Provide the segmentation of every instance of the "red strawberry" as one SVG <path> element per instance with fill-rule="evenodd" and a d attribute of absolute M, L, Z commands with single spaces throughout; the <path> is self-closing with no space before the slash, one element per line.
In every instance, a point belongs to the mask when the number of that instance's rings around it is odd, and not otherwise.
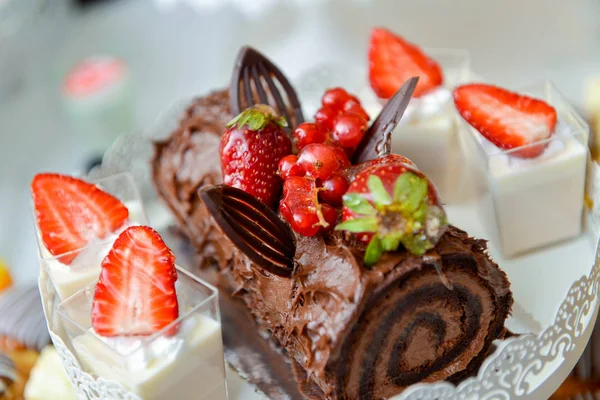
<path fill-rule="evenodd" d="M 420 48 L 388 30 L 383 28 L 374 28 L 371 33 L 369 51 L 369 77 L 371 86 L 378 97 L 386 99 L 392 97 L 409 78 L 419 75 L 419 82 L 412 96 L 416 98 L 440 86 L 443 82 L 442 70 L 438 63 L 427 56 Z"/>
<path fill-rule="evenodd" d="M 357 175 L 344 196 L 343 222 L 334 229 L 357 233 L 360 241 L 368 244 L 365 254 L 365 265 L 370 266 L 376 263 L 384 251 L 396 251 L 401 244 L 410 252 L 419 255 L 434 247 L 447 226 L 446 214 L 438 199 L 436 190 L 432 182 L 421 172 L 402 162 L 371 166 Z"/>
<path fill-rule="evenodd" d="M 73 177 L 49 173 L 43 173 L 35 176 L 31 184 L 31 188 L 37 223 L 44 245 L 52 255 L 57 256 L 83 248 L 91 239 L 101 239 L 123 226 L 128 219 L 128 210 L 118 199 L 103 191 L 95 185 Z M 78 253 L 72 253 L 61 257 L 60 261 L 65 264 L 70 264 Z"/>
<path fill-rule="evenodd" d="M 128 228 L 118 237 L 110 251 L 102 263 L 102 269 L 93 299 L 92 312 L 92 327 L 101 336 L 146 336 L 160 331 L 178 318 L 178 302 L 175 289 L 177 274 L 175 267 L 175 256 L 165 244 L 159 234 L 150 227 L 140 226 L 133 226 Z"/>
<path fill-rule="evenodd" d="M 254 196 L 269 206 L 273 206 L 281 193 L 282 179 L 277 175 L 278 165 L 282 157 L 291 154 L 292 148 L 291 142 L 282 128 L 288 125 L 283 117 L 277 117 L 273 109 L 265 105 L 258 105 L 247 109 L 234 118 L 228 125 L 221 139 L 220 150 L 223 179 L 225 184 L 241 189 Z"/>
<path fill-rule="evenodd" d="M 459 112 L 466 121 L 476 129 L 488 140 L 503 149 L 511 149 L 532 144 L 549 138 L 554 132 L 557 120 L 556 110 L 546 102 L 490 85 L 482 84 L 467 84 L 454 89 L 454 102 Z M 514 157 L 531 158 L 541 155 L 548 144 L 543 144 L 530 146 L 511 153 Z"/>

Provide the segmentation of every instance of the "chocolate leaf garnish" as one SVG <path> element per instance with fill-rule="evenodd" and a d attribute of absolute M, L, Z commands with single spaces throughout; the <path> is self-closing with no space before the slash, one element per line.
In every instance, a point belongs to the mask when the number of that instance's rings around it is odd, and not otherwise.
<path fill-rule="evenodd" d="M 291 276 L 294 264 L 293 260 L 296 250 L 295 237 L 288 224 L 282 221 L 273 210 L 253 196 L 239 189 L 222 184 L 205 187 L 199 190 L 199 194 L 213 218 L 227 237 L 253 262 L 267 271 L 278 276 L 287 277 Z"/>
<path fill-rule="evenodd" d="M 289 81 L 277 66 L 272 63 L 267 57 L 251 47 L 245 46 L 240 49 L 236 59 L 230 87 L 230 103 L 232 114 L 237 115 L 245 109 L 256 104 L 267 104 L 274 108 L 280 115 L 285 117 L 291 129 L 304 121 L 301 106 L 295 90 Z"/>
<path fill-rule="evenodd" d="M 413 77 L 406 81 L 403 85 L 387 102 L 369 129 L 366 133 L 353 156 L 353 163 L 358 164 L 387 155 L 391 152 L 391 134 L 401 119 L 407 107 L 418 82 L 419 77 Z"/>

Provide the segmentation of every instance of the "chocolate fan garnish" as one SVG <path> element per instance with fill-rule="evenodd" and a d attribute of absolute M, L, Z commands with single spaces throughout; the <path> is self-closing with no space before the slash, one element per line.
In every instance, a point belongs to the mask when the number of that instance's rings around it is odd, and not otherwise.
<path fill-rule="evenodd" d="M 353 157 L 353 163 L 357 164 L 388 155 L 391 151 L 391 134 L 401 119 L 407 107 L 418 82 L 419 77 L 412 77 L 389 99 L 363 138 L 356 151 Z"/>
<path fill-rule="evenodd" d="M 293 269 L 293 260 L 296 250 L 295 237 L 289 226 L 280 219 L 274 211 L 253 196 L 239 189 L 224 185 L 212 185 L 200 189 L 199 194 L 213 218 L 228 238 L 250 259 L 256 264 L 271 273 L 283 277 L 290 277 Z"/>
<path fill-rule="evenodd" d="M 229 92 L 232 115 L 237 115 L 245 109 L 255 104 L 266 104 L 272 106 L 280 115 L 285 117 L 292 129 L 304 121 L 300 103 L 295 90 L 288 80 L 278 67 L 271 62 L 268 58 L 256 50 L 248 46 L 244 46 L 240 50 L 236 59 Z M 281 88 L 286 97 L 282 96 Z"/>

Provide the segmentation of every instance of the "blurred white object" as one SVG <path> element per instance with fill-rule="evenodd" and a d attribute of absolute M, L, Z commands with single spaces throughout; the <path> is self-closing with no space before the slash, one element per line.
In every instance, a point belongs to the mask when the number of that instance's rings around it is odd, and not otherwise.
<path fill-rule="evenodd" d="M 76 395 L 68 379 L 67 375 L 60 358 L 53 346 L 46 346 L 42 351 L 32 371 L 25 389 L 25 400 L 54 400 L 58 399 L 65 400 L 77 399 Z"/>
<path fill-rule="evenodd" d="M 250 18 L 258 18 L 276 5 L 285 3 L 280 0 L 155 0 L 158 6 L 164 9 L 183 4 L 187 5 L 193 8 L 198 12 L 217 9 L 230 6 Z M 284 5 L 288 6 L 309 7 L 316 4 L 328 2 L 330 0 L 287 0 Z M 353 0 L 356 2 L 363 2 L 372 0 Z"/>

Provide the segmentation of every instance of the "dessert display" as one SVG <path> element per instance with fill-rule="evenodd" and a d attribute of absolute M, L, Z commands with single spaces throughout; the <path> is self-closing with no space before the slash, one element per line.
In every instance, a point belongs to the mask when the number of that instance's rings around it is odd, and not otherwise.
<path fill-rule="evenodd" d="M 24 389 L 31 370 L 36 362 L 40 351 L 50 343 L 50 339 L 37 286 L 26 286 L 14 285 L 0 293 L 0 400 L 22 399 Z M 7 365 L 15 367 L 10 367 L 11 376 L 4 376 L 2 371 L 6 371 Z M 3 382 L 5 391 L 3 398 L 2 391 Z"/>
<path fill-rule="evenodd" d="M 445 201 L 452 201 L 458 198 L 461 183 L 459 171 L 462 164 L 457 115 L 452 100 L 452 88 L 464 81 L 469 70 L 469 60 L 467 52 L 456 50 L 439 50 L 425 51 L 402 37 L 384 28 L 373 28 L 370 36 L 368 56 L 369 64 L 369 82 L 376 96 L 384 101 L 392 96 L 406 80 L 413 76 L 419 76 L 418 85 L 400 123 L 393 136 L 392 150 L 413 160 L 435 183 Z"/>
<path fill-rule="evenodd" d="M 42 173 L 35 176 L 31 184 L 31 189 L 34 206 L 36 227 L 41 262 L 51 279 L 60 299 L 65 299 L 97 279 L 100 272 L 100 263 L 109 250 L 119 233 L 129 226 L 141 223 L 145 223 L 146 219 L 135 186 L 128 175 L 123 174 L 104 179 L 96 184 L 65 175 Z"/>
<path fill-rule="evenodd" d="M 154 183 L 205 264 L 216 263 L 234 295 L 243 301 L 261 329 L 267 329 L 292 359 L 297 369 L 300 389 L 308 396 L 328 399 L 389 398 L 415 383 L 445 380 L 456 383 L 476 372 L 496 341 L 505 335 L 504 323 L 514 303 L 506 274 L 488 257 L 485 240 L 471 238 L 466 232 L 450 224 L 433 180 L 409 158 L 391 153 L 391 135 L 417 86 L 417 79 L 409 79 L 395 92 L 373 124 L 358 98 L 339 87 L 326 90 L 314 121 L 289 122 L 278 109 L 294 109 L 293 105 L 276 104 L 273 98 L 284 99 L 274 84 L 264 96 L 270 103 L 264 105 L 258 96 L 242 95 L 255 101 L 217 129 L 229 110 L 222 95 L 211 94 L 190 107 L 170 138 L 157 144 L 152 166 Z M 215 156 L 219 157 L 220 170 L 206 158 Z M 239 87 L 240 78 L 235 72 L 231 87 Z M 228 98 L 234 106 L 239 101 Z"/>
<path fill-rule="evenodd" d="M 212 399 L 219 400 L 227 398 L 222 341 L 216 291 L 175 265 L 175 257 L 156 231 L 146 226 L 130 226 L 120 233 L 102 263 L 99 279 L 58 305 L 57 312 L 71 344 L 84 369 L 95 377 L 117 382 L 143 399 L 163 399 L 167 397 L 179 399 Z"/>
<path fill-rule="evenodd" d="M 77 400 L 75 392 L 68 379 L 67 375 L 60 358 L 53 346 L 46 346 L 41 352 L 39 358 L 31 371 L 29 379 L 25 387 L 24 398 L 27 400 Z"/>
<path fill-rule="evenodd" d="M 466 84 L 454 90 L 454 101 L 459 112 L 466 122 L 474 144 L 471 155 L 475 160 L 472 167 L 485 175 L 483 179 L 491 194 L 503 253 L 508 257 L 578 236 L 581 232 L 584 206 L 584 195 L 587 160 L 587 129 L 562 98 L 551 86 L 545 85 L 527 94 L 520 94 L 487 84 Z"/>

